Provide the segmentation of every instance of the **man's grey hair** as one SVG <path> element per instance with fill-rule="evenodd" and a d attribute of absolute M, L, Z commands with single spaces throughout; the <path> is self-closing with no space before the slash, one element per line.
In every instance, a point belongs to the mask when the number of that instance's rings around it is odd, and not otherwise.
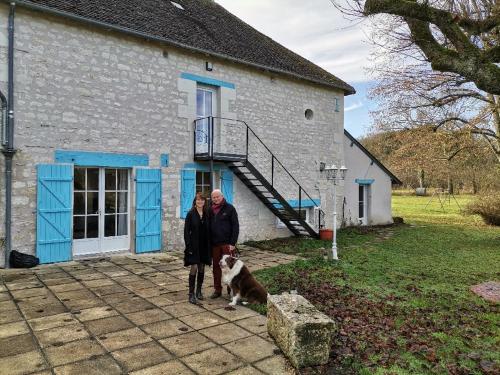
<path fill-rule="evenodd" d="M 211 194 L 218 193 L 222 196 L 224 196 L 221 190 L 219 189 L 214 189 Z"/>

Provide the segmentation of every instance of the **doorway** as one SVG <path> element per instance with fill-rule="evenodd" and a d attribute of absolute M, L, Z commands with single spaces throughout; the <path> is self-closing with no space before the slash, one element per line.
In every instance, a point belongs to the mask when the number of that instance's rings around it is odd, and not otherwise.
<path fill-rule="evenodd" d="M 366 185 L 359 185 L 358 196 L 358 216 L 359 224 L 362 225 L 367 225 L 368 223 L 368 186 Z"/>
<path fill-rule="evenodd" d="M 130 169 L 87 167 L 75 167 L 74 172 L 73 201 L 73 256 L 84 255 L 130 250 Z"/>
<path fill-rule="evenodd" d="M 203 119 L 196 122 L 196 149 L 197 153 L 209 153 L 209 148 L 210 132 L 212 131 L 208 117 L 211 116 L 217 116 L 217 89 L 209 86 L 199 86 L 197 88 L 197 111 L 196 115 L 197 119 Z"/>

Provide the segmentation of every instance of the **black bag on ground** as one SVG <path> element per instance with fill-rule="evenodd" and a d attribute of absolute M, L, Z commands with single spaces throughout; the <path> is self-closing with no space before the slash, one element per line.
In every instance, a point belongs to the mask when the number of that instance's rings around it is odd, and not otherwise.
<path fill-rule="evenodd" d="M 12 250 L 10 253 L 10 266 L 13 268 L 31 268 L 36 266 L 39 264 L 39 260 L 37 257 L 30 255 L 18 252 L 19 251 Z"/>

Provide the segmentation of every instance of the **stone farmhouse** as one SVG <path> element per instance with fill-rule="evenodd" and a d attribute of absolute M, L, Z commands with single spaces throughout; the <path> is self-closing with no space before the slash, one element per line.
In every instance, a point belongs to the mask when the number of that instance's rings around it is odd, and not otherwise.
<path fill-rule="evenodd" d="M 319 163 L 344 163 L 344 96 L 354 94 L 353 87 L 257 31 L 211 0 L 1 0 L 0 5 L 0 85 L 3 114 L 2 136 L 0 238 L 4 238 L 3 254 L 13 249 L 38 256 L 42 263 L 67 261 L 76 257 L 117 252 L 142 253 L 183 247 L 183 219 L 191 206 L 195 192 L 221 188 L 227 200 L 235 205 L 239 214 L 241 229 L 240 241 L 299 235 L 318 236 L 319 225 L 332 227 L 332 197 L 330 184 L 320 178 Z M 338 190 L 339 210 L 344 192 L 342 186 Z"/>

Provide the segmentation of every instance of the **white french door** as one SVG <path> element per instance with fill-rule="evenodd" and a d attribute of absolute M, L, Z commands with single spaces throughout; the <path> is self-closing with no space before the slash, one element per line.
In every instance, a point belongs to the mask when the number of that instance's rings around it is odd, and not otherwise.
<path fill-rule="evenodd" d="M 74 174 L 73 205 L 73 255 L 79 255 L 96 254 L 130 249 L 130 174 L 128 169 L 87 167 L 75 167 Z"/>
<path fill-rule="evenodd" d="M 203 86 L 198 86 L 197 91 L 197 119 L 202 119 L 211 116 L 216 116 L 217 100 L 217 92 L 215 88 Z M 196 126 L 196 147 L 197 153 L 209 153 L 209 145 L 210 123 L 208 119 L 205 119 L 201 121 L 197 121 Z"/>

